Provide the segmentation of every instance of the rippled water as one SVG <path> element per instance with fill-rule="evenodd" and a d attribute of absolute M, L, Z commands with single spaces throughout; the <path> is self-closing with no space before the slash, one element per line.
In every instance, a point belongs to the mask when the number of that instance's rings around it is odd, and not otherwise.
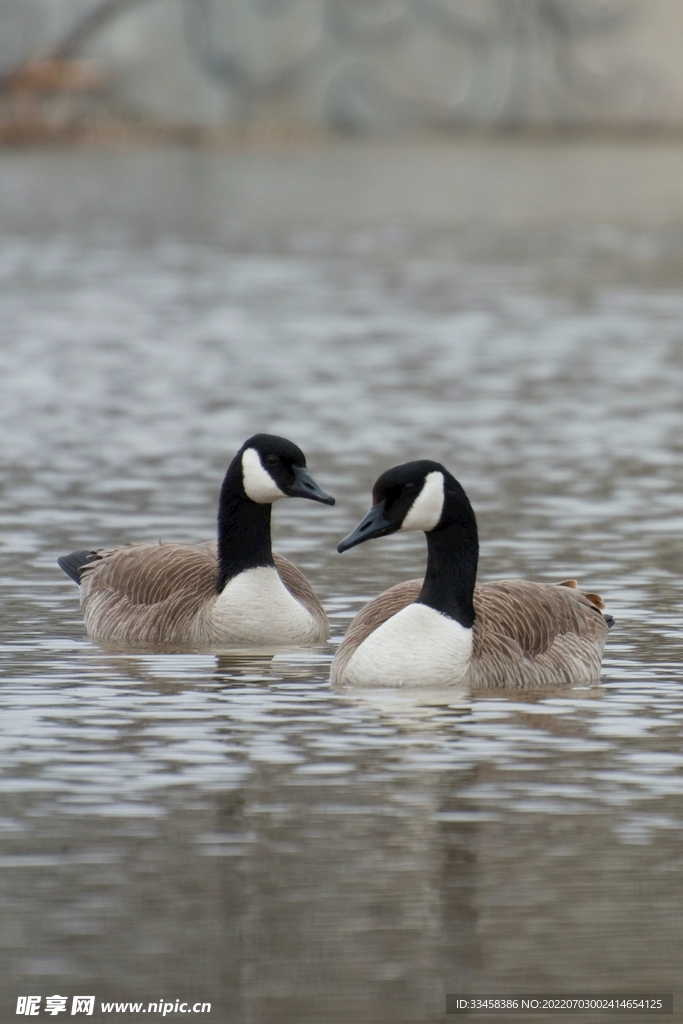
<path fill-rule="evenodd" d="M 122 1000 L 209 1000 L 218 1022 L 441 1021 L 446 991 L 677 991 L 683 930 L 683 750 L 681 529 L 683 525 L 683 287 L 635 286 L 619 276 L 627 235 L 612 237 L 610 283 L 595 284 L 571 254 L 556 262 L 550 282 L 544 252 L 493 262 L 447 248 L 319 232 L 259 252 L 175 238 L 147 244 L 82 236 L 5 236 L 0 243 L 0 385 L 4 468 L 0 528 L 3 562 L 0 818 L 0 976 L 8 1020 L 19 994 L 86 993 Z M 600 686 L 541 694 L 483 695 L 446 704 L 332 694 L 326 680 L 333 647 L 269 657 L 109 654 L 84 639 L 75 586 L 55 566 L 56 556 L 81 546 L 156 539 L 204 540 L 213 534 L 218 489 L 228 460 L 247 435 L 259 429 L 282 433 L 303 446 L 316 479 L 339 498 L 334 509 L 291 500 L 274 509 L 275 546 L 304 568 L 327 606 L 337 643 L 350 617 L 370 595 L 421 570 L 423 539 L 396 537 L 338 556 L 334 546 L 366 510 L 371 482 L 387 466 L 415 457 L 440 458 L 458 475 L 477 509 L 482 540 L 481 578 L 509 575 L 551 581 L 573 576 L 604 595 L 615 619 Z"/>

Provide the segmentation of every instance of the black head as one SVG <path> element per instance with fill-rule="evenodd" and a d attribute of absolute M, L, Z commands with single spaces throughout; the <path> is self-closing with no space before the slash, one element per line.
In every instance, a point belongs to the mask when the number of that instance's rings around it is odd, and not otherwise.
<path fill-rule="evenodd" d="M 307 470 L 305 455 L 293 442 L 279 436 L 267 434 L 256 434 L 246 441 L 234 459 L 230 469 L 239 467 L 245 495 L 256 504 L 269 504 L 283 497 L 302 497 L 330 505 L 335 504 L 335 499 L 321 489 L 315 482 Z"/>
<path fill-rule="evenodd" d="M 372 490 L 373 506 L 355 530 L 340 542 L 337 549 L 340 553 L 369 539 L 388 535 L 401 530 L 416 530 L 433 531 L 441 525 L 448 496 L 453 492 L 453 485 L 465 494 L 450 473 L 439 463 L 428 460 L 420 460 L 395 467 L 387 471 L 378 478 Z"/>

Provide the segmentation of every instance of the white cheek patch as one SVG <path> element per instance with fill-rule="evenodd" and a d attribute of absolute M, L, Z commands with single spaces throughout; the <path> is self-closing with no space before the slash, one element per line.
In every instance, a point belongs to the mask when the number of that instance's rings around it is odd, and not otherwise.
<path fill-rule="evenodd" d="M 432 471 L 426 477 L 422 489 L 416 498 L 401 526 L 401 531 L 413 530 L 432 531 L 438 524 L 442 515 L 444 500 L 444 478 L 442 473 L 438 471 Z"/>
<path fill-rule="evenodd" d="M 264 504 L 271 503 L 286 496 L 280 489 L 267 471 L 263 467 L 259 454 L 254 448 L 244 450 L 242 457 L 242 468 L 243 484 L 246 495 L 254 502 Z"/>

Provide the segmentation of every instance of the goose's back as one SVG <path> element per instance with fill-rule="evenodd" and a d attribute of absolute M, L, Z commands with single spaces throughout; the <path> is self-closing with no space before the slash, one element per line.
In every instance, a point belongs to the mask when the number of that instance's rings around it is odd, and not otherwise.
<path fill-rule="evenodd" d="M 597 595 L 582 593 L 571 580 L 564 585 L 546 584 L 515 580 L 502 580 L 476 585 L 474 593 L 475 622 L 473 629 L 473 652 L 465 683 L 477 688 L 500 687 L 522 688 L 535 686 L 589 682 L 599 678 L 602 654 L 609 630 L 601 611 L 603 603 Z M 333 684 L 342 684 L 349 661 L 362 642 L 384 622 L 418 597 L 423 583 L 420 578 L 395 585 L 367 604 L 352 621 L 333 661 L 331 676 Z"/>
<path fill-rule="evenodd" d="M 169 645 L 209 645 L 230 639 L 215 635 L 211 614 L 216 604 L 218 568 L 216 541 L 200 544 L 134 544 L 98 552 L 81 571 L 81 599 L 87 631 L 93 638 L 116 642 Z M 329 634 L 327 615 L 303 573 L 284 557 L 274 554 L 275 567 L 285 588 L 315 619 L 320 641 L 324 641 Z"/>

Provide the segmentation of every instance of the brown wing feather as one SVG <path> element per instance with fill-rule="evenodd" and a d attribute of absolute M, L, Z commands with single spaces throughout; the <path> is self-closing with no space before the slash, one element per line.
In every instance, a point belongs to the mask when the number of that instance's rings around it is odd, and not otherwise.
<path fill-rule="evenodd" d="M 602 653 L 609 630 L 603 616 L 583 592 L 575 588 L 515 580 L 503 580 L 480 585 L 475 590 L 474 600 L 476 616 L 474 628 L 474 648 L 469 674 L 470 685 L 481 687 L 510 686 L 521 687 L 590 681 L 599 678 Z"/>
<path fill-rule="evenodd" d="M 97 560 L 89 563 L 81 573 L 83 610 L 88 634 L 114 641 L 180 643 L 189 642 L 192 624 L 201 610 L 216 594 L 217 565 L 215 555 L 203 545 L 160 544 L 150 545 L 132 545 L 99 552 Z"/>
<path fill-rule="evenodd" d="M 519 688 L 557 683 L 577 683 L 597 679 L 608 628 L 593 595 L 588 596 L 569 583 L 553 585 L 514 580 L 503 580 L 477 585 L 474 594 L 475 617 L 473 655 L 467 681 L 473 687 L 513 686 Z M 412 580 L 390 588 L 365 606 L 352 621 L 332 663 L 331 683 L 341 683 L 350 658 L 361 643 L 386 620 L 416 599 L 422 586 L 422 580 Z"/>

